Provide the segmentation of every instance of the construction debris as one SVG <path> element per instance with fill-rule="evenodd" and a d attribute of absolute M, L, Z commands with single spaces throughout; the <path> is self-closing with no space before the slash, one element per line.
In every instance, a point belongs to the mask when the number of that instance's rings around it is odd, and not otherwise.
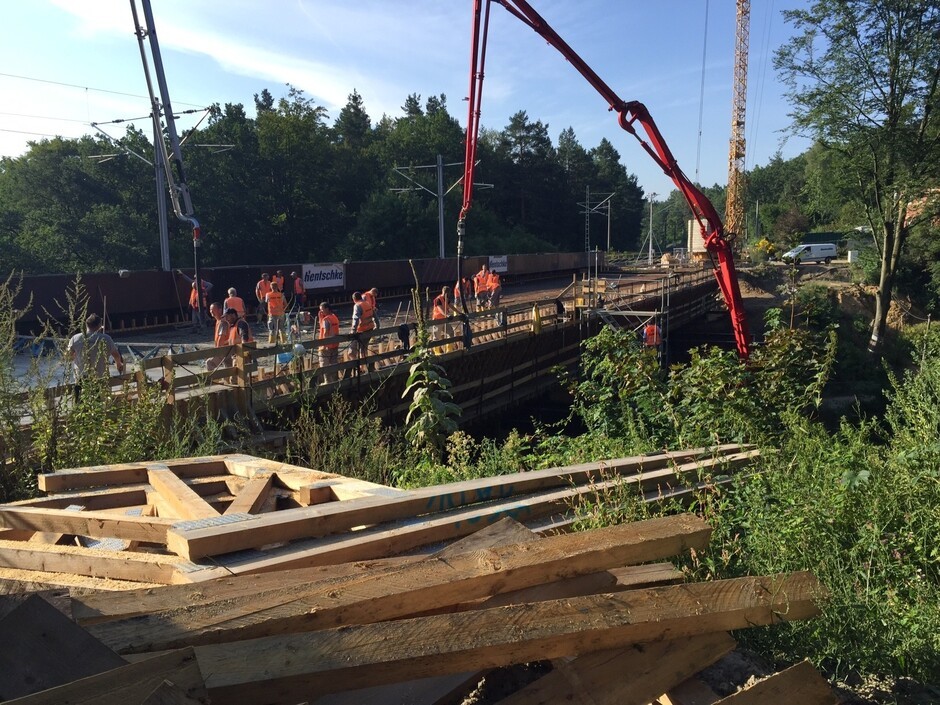
<path fill-rule="evenodd" d="M 71 587 L 71 602 L 63 604 L 62 589 L 41 596 L 3 598 L 0 631 L 25 608 L 33 615 L 16 623 L 25 642 L 43 645 L 44 660 L 34 662 L 35 649 L 14 647 L 10 637 L 0 649 L 3 675 L 0 696 L 18 703 L 427 703 L 460 702 L 491 669 L 533 662 L 544 664 L 534 680 L 499 701 L 517 705 L 554 702 L 676 704 L 696 674 L 735 648 L 726 631 L 815 616 L 825 594 L 811 573 L 798 573 L 685 584 L 682 573 L 664 560 L 707 547 L 711 527 L 695 516 L 684 514 L 572 533 L 557 533 L 556 527 L 570 528 L 570 502 L 617 483 L 631 483 L 650 497 L 679 496 L 747 465 L 757 452 L 734 445 L 719 448 L 656 454 L 403 491 L 242 455 L 81 469 L 41 476 L 41 486 L 57 494 L 0 508 L 0 564 L 17 573 L 0 579 L 8 590 L 57 584 L 48 570 L 75 572 L 92 583 Z M 799 670 L 758 684 L 760 703 L 829 702 L 826 683 Z M 128 590 L 107 591 L 93 585 L 107 577 L 109 589 L 129 579 Z M 108 546 L 88 549 L 89 538 Z"/>

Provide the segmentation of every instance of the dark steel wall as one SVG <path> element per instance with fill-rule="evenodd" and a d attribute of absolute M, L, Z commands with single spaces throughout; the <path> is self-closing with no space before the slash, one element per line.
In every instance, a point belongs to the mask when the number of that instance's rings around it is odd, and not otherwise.
<path fill-rule="evenodd" d="M 175 272 L 145 271 L 129 271 L 122 277 L 117 272 L 76 275 L 43 275 L 22 277 L 22 288 L 13 305 L 19 310 L 27 309 L 19 321 L 22 332 L 33 331 L 44 321 L 65 322 L 66 290 L 78 280 L 89 296 L 89 310 L 109 317 L 130 319 L 188 313 L 189 282 Z M 345 284 L 340 287 L 307 290 L 310 300 L 348 301 L 352 292 L 377 287 L 383 295 L 404 294 L 414 286 L 414 276 L 407 260 L 351 262 L 346 264 Z M 254 288 L 262 272 L 282 271 L 287 277 L 292 271 L 302 272 L 302 263 L 211 268 L 201 269 L 201 276 L 212 283 L 211 301 L 223 301 L 228 287 L 235 287 L 251 308 L 255 305 Z M 586 268 L 587 254 L 580 252 L 519 255 L 508 255 L 508 271 L 502 275 L 505 282 L 575 273 Z M 457 265 L 456 258 L 412 260 L 421 287 L 435 288 L 456 282 Z M 471 276 L 488 260 L 484 255 L 464 258 L 463 269 L 466 276 Z M 184 271 L 192 277 L 192 269 Z"/>

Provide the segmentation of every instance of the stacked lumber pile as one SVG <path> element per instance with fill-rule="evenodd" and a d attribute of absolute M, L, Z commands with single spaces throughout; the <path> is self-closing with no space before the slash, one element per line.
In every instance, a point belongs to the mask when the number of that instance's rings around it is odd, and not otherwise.
<path fill-rule="evenodd" d="M 711 528 L 695 515 L 680 515 L 568 534 L 571 504 L 621 482 L 633 484 L 650 499 L 687 496 L 709 476 L 709 483 L 747 465 L 757 453 L 735 445 L 614 460 L 403 491 L 246 456 L 230 456 L 69 470 L 40 477 L 49 498 L 0 507 L 0 592 L 44 588 L 42 592 L 0 598 L 0 700 L 37 705 L 58 703 L 319 703 L 461 703 L 480 682 L 499 683 L 508 666 L 532 663 L 525 686 L 488 695 L 488 701 L 522 704 L 565 702 L 679 705 L 720 701 L 694 676 L 735 647 L 727 631 L 815 616 L 823 591 L 809 572 L 689 584 L 668 559 L 706 548 Z M 725 700 L 729 703 L 835 703 L 826 683 L 805 663 Z"/>

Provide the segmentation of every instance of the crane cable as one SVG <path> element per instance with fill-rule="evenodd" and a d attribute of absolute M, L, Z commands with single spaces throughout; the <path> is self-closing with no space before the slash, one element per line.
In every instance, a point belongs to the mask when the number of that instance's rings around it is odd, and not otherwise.
<path fill-rule="evenodd" d="M 701 74 L 700 97 L 698 129 L 696 157 L 695 178 L 695 183 L 701 183 L 699 174 L 703 128 L 704 102 L 706 62 L 708 31 L 709 0 L 706 0 L 705 7 L 705 15 L 703 39 L 702 66 Z"/>

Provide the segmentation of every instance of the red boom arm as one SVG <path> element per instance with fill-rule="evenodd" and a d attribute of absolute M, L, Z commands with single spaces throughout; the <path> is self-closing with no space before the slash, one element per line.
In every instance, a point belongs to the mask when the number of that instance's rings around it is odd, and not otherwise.
<path fill-rule="evenodd" d="M 490 2 L 497 2 L 536 32 L 563 55 L 608 103 L 609 109 L 617 113 L 620 126 L 636 138 L 643 148 L 672 180 L 689 205 L 701 229 L 707 250 L 713 258 L 715 276 L 729 311 L 739 355 L 745 360 L 749 356 L 750 338 L 730 245 L 724 237 L 721 219 L 710 201 L 682 172 L 646 107 L 638 101 L 624 101 L 607 85 L 525 0 L 475 0 L 473 13 L 470 80 L 463 201 L 458 224 L 458 233 L 462 235 L 466 213 L 471 206 L 480 114 Z M 644 140 L 635 129 L 635 122 L 640 125 L 649 141 Z M 458 254 L 462 254 L 462 242 L 458 242 Z"/>

